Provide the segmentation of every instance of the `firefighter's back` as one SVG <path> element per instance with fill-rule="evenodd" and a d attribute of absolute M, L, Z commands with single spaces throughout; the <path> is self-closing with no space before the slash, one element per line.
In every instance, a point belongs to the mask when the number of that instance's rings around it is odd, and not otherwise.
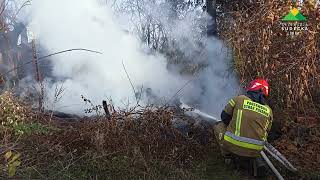
<path fill-rule="evenodd" d="M 272 112 L 271 108 L 267 105 L 262 104 L 255 102 L 245 95 L 241 95 L 236 97 L 231 100 L 233 106 L 232 113 L 232 119 L 228 127 L 224 137 L 224 147 L 232 153 L 240 156 L 251 157 L 257 157 L 260 153 L 267 138 L 269 128 L 271 127 L 272 119 Z"/>

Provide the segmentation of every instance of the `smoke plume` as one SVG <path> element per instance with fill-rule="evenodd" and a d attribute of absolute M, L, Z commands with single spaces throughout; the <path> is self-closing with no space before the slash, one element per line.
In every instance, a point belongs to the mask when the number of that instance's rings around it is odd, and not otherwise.
<path fill-rule="evenodd" d="M 187 81 L 192 80 L 176 97 L 192 106 L 196 106 L 207 113 L 217 115 L 221 110 L 228 99 L 234 95 L 238 87 L 234 77 L 228 75 L 228 54 L 221 41 L 214 39 L 206 39 L 205 45 L 206 53 L 197 58 L 193 58 L 194 61 L 202 61 L 198 59 L 206 59 L 208 66 L 194 76 L 187 76 L 168 69 L 168 62 L 164 55 L 149 51 L 134 32 L 123 28 L 126 23 L 130 25 L 129 14 L 123 14 L 123 17 L 114 14 L 113 10 L 109 6 L 94 0 L 53 0 L 34 0 L 29 8 L 28 19 L 31 19 L 30 28 L 35 35 L 37 41 L 50 52 L 54 52 L 72 48 L 86 48 L 102 52 L 102 55 L 85 52 L 73 52 L 56 56 L 52 59 L 53 71 L 53 77 L 45 80 L 46 104 L 47 108 L 70 113 L 83 113 L 84 105 L 81 99 L 81 94 L 89 98 L 95 104 L 100 104 L 103 99 L 112 98 L 113 103 L 117 106 L 122 107 L 135 104 L 137 92 L 141 89 L 147 89 L 148 94 L 158 98 L 157 101 L 167 102 Z M 170 33 L 171 37 L 177 39 L 179 49 L 188 55 L 193 51 L 200 51 L 190 34 L 193 30 L 192 22 L 187 20 L 174 22 L 163 19 L 163 23 L 177 30 Z M 63 86 L 65 90 L 59 102 L 54 102 L 54 95 L 57 87 Z M 160 17 L 165 13 L 171 13 L 167 10 L 159 8 L 152 13 Z M 124 64 L 135 88 L 136 94 L 134 93 L 123 66 Z M 142 99 L 142 103 L 147 103 L 148 99 Z"/>

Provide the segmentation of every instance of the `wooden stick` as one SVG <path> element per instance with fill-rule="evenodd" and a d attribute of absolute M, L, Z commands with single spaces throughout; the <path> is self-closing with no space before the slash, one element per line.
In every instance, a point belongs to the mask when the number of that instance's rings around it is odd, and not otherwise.
<path fill-rule="evenodd" d="M 108 108 L 107 101 L 103 101 L 103 106 L 106 116 L 107 119 L 110 120 L 111 116 L 110 112 Z"/>

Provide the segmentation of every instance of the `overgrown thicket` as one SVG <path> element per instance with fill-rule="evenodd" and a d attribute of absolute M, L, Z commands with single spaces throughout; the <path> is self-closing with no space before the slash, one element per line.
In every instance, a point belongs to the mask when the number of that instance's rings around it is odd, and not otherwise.
<path fill-rule="evenodd" d="M 308 31 L 295 36 L 289 36 L 281 28 L 280 22 L 283 17 L 288 14 L 292 7 L 292 1 L 281 1 L 269 0 L 267 1 L 238 1 L 231 3 L 229 1 L 221 2 L 219 8 L 224 12 L 229 12 L 220 14 L 219 26 L 221 36 L 233 47 L 234 53 L 234 66 L 239 76 L 240 82 L 246 84 L 252 79 L 256 77 L 263 77 L 269 79 L 271 84 L 271 100 L 275 110 L 289 109 L 297 114 L 309 114 L 311 109 L 312 113 L 319 112 L 318 105 L 320 94 L 319 95 L 320 81 L 320 25 L 320 6 L 317 7 L 315 1 L 303 1 L 301 12 L 307 17 Z"/>
<path fill-rule="evenodd" d="M 173 119 L 179 119 L 183 122 L 183 117 L 177 115 L 171 108 L 161 108 L 147 107 L 136 110 L 115 112 L 109 120 L 101 117 L 73 121 L 56 118 L 48 114 L 41 114 L 27 111 L 28 107 L 20 104 L 10 93 L 6 92 L 0 96 L 0 140 L 1 156 L 0 178 L 6 179 L 9 175 L 17 178 L 66 179 L 70 178 L 83 179 L 106 179 L 119 178 L 124 179 L 128 178 L 161 179 L 166 178 L 195 179 L 200 177 L 205 170 L 200 164 L 195 165 L 194 163 L 203 159 L 207 154 L 210 148 L 200 143 L 197 133 L 184 135 L 173 126 Z"/>
<path fill-rule="evenodd" d="M 277 148 L 303 172 L 318 174 L 319 172 L 319 159 L 320 125 L 319 117 L 320 87 L 320 9 L 315 2 L 306 0 L 301 6 L 301 12 L 307 19 L 308 31 L 292 36 L 288 35 L 281 27 L 281 19 L 290 12 L 290 10 L 299 4 L 292 4 L 292 1 L 277 1 L 273 0 L 263 1 L 242 1 L 220 1 L 218 6 L 219 16 L 219 32 L 221 37 L 233 48 L 234 56 L 234 68 L 237 72 L 240 81 L 244 87 L 251 80 L 257 77 L 267 78 L 270 82 L 271 86 L 271 94 L 270 103 L 275 112 L 275 122 L 282 124 L 276 133 L 282 135 L 274 143 Z"/>

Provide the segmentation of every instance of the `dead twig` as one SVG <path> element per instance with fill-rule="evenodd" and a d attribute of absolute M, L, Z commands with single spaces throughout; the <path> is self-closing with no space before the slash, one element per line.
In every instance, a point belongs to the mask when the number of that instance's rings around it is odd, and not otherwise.
<path fill-rule="evenodd" d="M 62 54 L 67 52 L 76 51 L 85 51 L 94 53 L 99 54 L 104 54 L 102 53 L 97 51 L 81 48 L 77 48 L 75 49 L 70 49 L 62 51 L 61 51 L 51 54 L 38 58 L 38 61 L 43 60 L 52 56 L 59 55 L 57 54 Z M 31 60 L 27 62 L 8 71 L 3 75 L 7 76 L 10 73 L 18 69 L 20 69 L 26 65 L 31 64 L 29 63 L 33 63 L 33 60 Z"/>
<path fill-rule="evenodd" d="M 134 95 L 136 99 L 137 104 L 139 104 L 139 99 L 137 98 L 137 94 L 131 79 L 126 69 L 124 62 L 122 61 L 123 68 L 130 83 L 134 93 Z"/>
<path fill-rule="evenodd" d="M 195 79 L 192 79 L 188 81 L 173 95 L 167 102 L 166 105 L 170 103 L 184 88 Z"/>
<path fill-rule="evenodd" d="M 13 21 L 15 21 L 16 18 L 22 9 L 26 6 L 27 6 L 31 5 L 31 1 L 29 0 L 28 0 L 23 3 L 15 14 L 12 20 Z"/>
<path fill-rule="evenodd" d="M 8 1 L 3 1 L 0 7 L 1 9 L 0 16 L 3 14 L 8 4 Z"/>

